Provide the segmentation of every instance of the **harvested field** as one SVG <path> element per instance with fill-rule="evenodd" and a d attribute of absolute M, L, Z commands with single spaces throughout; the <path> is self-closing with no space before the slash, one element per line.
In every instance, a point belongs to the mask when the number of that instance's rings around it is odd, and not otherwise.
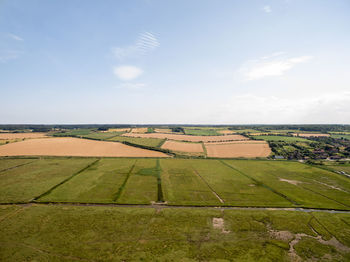
<path fill-rule="evenodd" d="M 127 134 L 123 134 L 123 136 L 135 137 L 150 138 L 158 138 L 162 139 L 166 138 L 172 140 L 182 141 L 197 142 L 211 142 L 230 141 L 249 140 L 248 138 L 241 135 L 237 135 L 215 136 L 203 136 L 183 135 L 171 134 L 155 133 L 143 134 L 129 133 L 125 133 Z"/>
<path fill-rule="evenodd" d="M 0 141 L 1 139 L 8 140 L 15 139 L 32 138 L 40 138 L 47 137 L 46 133 L 0 133 Z"/>
<path fill-rule="evenodd" d="M 193 152 L 203 152 L 203 148 L 201 143 L 190 143 L 174 141 L 167 141 L 163 144 L 162 148 L 171 150 L 173 151 L 188 152 L 192 153 Z"/>
<path fill-rule="evenodd" d="M 101 131 L 104 132 L 128 132 L 132 129 L 130 128 L 112 128 L 108 129 L 108 131 Z"/>
<path fill-rule="evenodd" d="M 223 143 L 206 143 L 205 145 L 207 152 L 208 157 L 230 158 L 241 157 L 253 158 L 256 157 L 266 157 L 270 155 L 271 151 L 269 147 L 268 143 L 260 141 L 244 141 L 242 142 L 237 142 L 231 143 L 233 142 Z"/>
<path fill-rule="evenodd" d="M 147 133 L 148 132 L 148 128 L 147 127 L 145 128 L 132 128 L 131 133 Z"/>
<path fill-rule="evenodd" d="M 7 144 L 0 147 L 0 156 L 32 155 L 70 156 L 95 156 L 118 157 L 169 157 L 165 154 L 160 152 L 138 148 L 115 142 L 98 141 L 75 138 L 44 138 L 42 139 L 32 139 L 10 144 Z"/>
<path fill-rule="evenodd" d="M 165 128 L 156 128 L 155 127 L 154 132 L 159 133 L 173 133 L 171 129 Z"/>
<path fill-rule="evenodd" d="M 226 135 L 232 134 L 236 134 L 237 132 L 238 131 L 226 130 L 220 130 L 216 132 L 218 132 L 218 133 Z"/>
<path fill-rule="evenodd" d="M 293 136 L 308 137 L 328 137 L 331 135 L 329 134 L 313 133 L 294 133 Z"/>

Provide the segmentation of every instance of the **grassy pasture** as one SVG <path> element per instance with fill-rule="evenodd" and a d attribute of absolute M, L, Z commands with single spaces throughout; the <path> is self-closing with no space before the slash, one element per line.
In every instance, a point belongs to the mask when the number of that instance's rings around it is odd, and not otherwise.
<path fill-rule="evenodd" d="M 44 159 L 35 161 L 29 164 L 5 171 L 0 173 L 0 202 L 4 203 L 15 202 L 26 202 L 44 193 L 54 186 L 78 172 L 94 161 L 92 158 L 83 158 L 65 159 L 53 158 L 51 159 Z"/>
<path fill-rule="evenodd" d="M 122 185 L 136 160 L 132 159 L 123 159 L 108 158 L 100 160 L 95 164 L 82 172 L 70 180 L 54 190 L 49 194 L 39 199 L 39 201 L 60 202 L 65 202 L 110 203 L 114 202 L 114 199 L 119 189 Z"/>
<path fill-rule="evenodd" d="M 331 134 L 331 137 L 334 138 L 341 139 L 345 139 L 350 140 L 350 134 Z"/>
<path fill-rule="evenodd" d="M 278 195 L 257 183 L 253 180 L 247 177 L 227 166 L 218 160 L 217 161 L 207 160 L 191 160 L 190 162 L 191 168 L 201 176 L 208 184 L 224 201 L 223 205 L 244 206 L 292 206 L 292 203 L 284 198 Z"/>
<path fill-rule="evenodd" d="M 10 168 L 13 168 L 18 166 L 27 164 L 36 160 L 37 159 L 7 159 L 3 158 L 2 160 L 0 157 L 0 172 L 4 172 L 2 171 L 6 170 Z"/>
<path fill-rule="evenodd" d="M 152 201 L 156 202 L 158 199 L 158 178 L 160 174 L 160 170 L 157 163 L 158 161 L 154 159 L 146 160 L 148 159 L 139 159 L 136 163 L 125 185 L 125 186 L 121 192 L 120 196 L 117 201 L 118 203 L 133 204 L 148 204 Z"/>
<path fill-rule="evenodd" d="M 86 135 L 84 135 L 81 137 L 88 138 L 102 140 L 106 140 L 113 137 L 117 136 L 124 133 L 125 132 L 92 132 Z"/>
<path fill-rule="evenodd" d="M 57 137 L 66 136 L 83 136 L 88 135 L 93 131 L 90 129 L 73 129 L 75 130 L 71 130 L 64 132 L 61 133 L 61 132 L 54 133 L 53 136 L 59 136 Z"/>
<path fill-rule="evenodd" d="M 188 135 L 197 135 L 202 136 L 209 135 L 207 136 L 219 135 L 223 135 L 217 132 L 217 131 L 221 129 L 216 129 L 198 128 L 184 128 L 185 134 Z"/>
<path fill-rule="evenodd" d="M 252 161 L 226 160 L 224 161 L 237 170 L 255 179 L 261 183 L 273 189 L 293 201 L 297 205 L 306 207 L 321 208 L 350 209 L 350 182 L 348 179 L 325 170 L 295 162 L 277 161 Z"/>
<path fill-rule="evenodd" d="M 166 161 L 161 160 L 160 163 L 162 171 L 162 184 L 164 192 L 164 197 L 166 201 L 170 204 L 181 205 L 220 205 L 220 201 L 218 199 L 213 193 L 206 183 L 197 175 L 191 167 L 191 162 L 187 160 L 181 159 Z"/>
<path fill-rule="evenodd" d="M 303 142 L 310 141 L 304 138 L 298 137 L 282 136 L 266 135 L 267 136 L 262 135 L 258 135 L 253 137 L 256 139 L 258 139 L 268 141 L 275 141 L 292 142 Z"/>
<path fill-rule="evenodd" d="M 342 214 L 309 213 L 286 211 L 230 210 L 169 208 L 157 210 L 152 208 L 124 207 L 106 207 L 40 206 L 34 205 L 18 211 L 16 215 L 10 216 L 0 222 L 0 261 L 70 261 L 74 260 L 103 261 L 291 261 L 288 252 L 291 239 L 280 237 L 274 233 L 280 232 L 294 238 L 295 234 L 306 234 L 295 246 L 297 256 L 305 260 L 321 260 L 326 253 L 329 261 L 348 261 L 350 257 L 349 251 L 337 250 L 334 246 L 316 241 L 316 235 L 328 239 L 330 234 L 334 235 L 339 241 L 341 245 L 349 247 L 350 223 L 350 214 Z M 224 223 L 222 228 L 214 228 L 213 223 L 213 218 L 220 218 Z M 10 214 L 15 211 L 10 209 L 5 211 Z M 320 230 L 323 226 L 328 230 Z"/>
<path fill-rule="evenodd" d="M 124 141 L 135 144 L 144 146 L 153 147 L 159 147 L 164 141 L 164 139 L 150 138 L 129 137 L 123 136 L 116 136 L 111 138 L 110 138 L 107 140 L 113 141 L 124 142 Z"/>

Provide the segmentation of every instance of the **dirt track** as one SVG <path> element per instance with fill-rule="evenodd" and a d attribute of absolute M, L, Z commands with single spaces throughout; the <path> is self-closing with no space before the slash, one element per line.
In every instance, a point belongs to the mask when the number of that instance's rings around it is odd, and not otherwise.
<path fill-rule="evenodd" d="M 138 148 L 122 144 L 123 143 L 113 142 L 97 141 L 85 139 L 73 138 L 43 138 L 41 139 L 32 139 L 14 143 L 7 144 L 0 147 L 0 156 L 38 155 L 59 156 L 88 156 L 121 157 L 170 157 L 163 153 L 155 151 Z"/>
<path fill-rule="evenodd" d="M 135 137 L 150 138 L 158 138 L 162 139 L 166 138 L 172 140 L 182 141 L 197 142 L 213 142 L 218 141 L 216 142 L 223 141 L 243 140 L 247 140 L 249 139 L 245 137 L 240 135 L 233 135 L 213 136 L 196 136 L 188 135 L 174 134 L 154 133 L 143 134 L 129 133 L 125 133 L 127 134 L 123 134 L 123 136 Z"/>
<path fill-rule="evenodd" d="M 260 157 L 267 157 L 271 152 L 271 150 L 266 142 L 258 141 L 243 141 L 239 142 L 217 143 L 206 143 L 205 146 L 207 151 L 207 155 L 210 157 L 228 158 L 243 157 L 251 158 Z"/>
<path fill-rule="evenodd" d="M 163 144 L 162 148 L 167 149 L 174 151 L 187 152 L 193 153 L 200 152 L 198 153 L 203 152 L 203 150 L 202 143 L 190 143 L 174 141 L 167 141 Z"/>

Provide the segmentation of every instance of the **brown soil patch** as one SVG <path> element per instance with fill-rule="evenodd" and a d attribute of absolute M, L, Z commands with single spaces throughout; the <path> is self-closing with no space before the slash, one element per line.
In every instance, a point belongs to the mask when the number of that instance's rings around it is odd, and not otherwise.
<path fill-rule="evenodd" d="M 8 140 L 15 139 L 32 138 L 40 138 L 47 137 L 46 133 L 38 133 L 34 132 L 36 133 L 0 133 L 0 139 Z"/>
<path fill-rule="evenodd" d="M 181 135 L 176 134 L 154 133 L 143 134 L 129 133 L 125 133 L 127 134 L 123 134 L 123 136 L 135 137 L 150 138 L 158 138 L 163 139 L 167 138 L 167 139 L 180 141 L 199 142 L 211 142 L 230 141 L 245 140 L 249 140 L 248 138 L 240 135 L 234 135 L 212 136 L 203 136 Z"/>
<path fill-rule="evenodd" d="M 231 134 L 236 134 L 237 132 L 238 131 L 226 130 L 220 130 L 216 132 L 218 132 L 218 133 L 226 135 Z"/>
<path fill-rule="evenodd" d="M 132 129 L 130 128 L 112 128 L 108 129 L 108 131 L 101 131 L 104 132 L 128 132 Z"/>
<path fill-rule="evenodd" d="M 230 232 L 229 230 L 225 230 L 224 225 L 224 219 L 222 218 L 213 218 L 212 223 L 214 229 L 218 229 L 221 230 L 222 233 L 226 233 L 225 234 Z"/>
<path fill-rule="evenodd" d="M 140 134 L 147 133 L 148 132 L 148 128 L 147 127 L 145 128 L 132 128 L 131 133 L 142 133 Z"/>
<path fill-rule="evenodd" d="M 300 134 L 294 133 L 293 136 L 308 137 L 329 137 L 330 135 L 331 134 L 327 134 L 313 133 L 298 133 Z"/>
<path fill-rule="evenodd" d="M 163 144 L 161 148 L 168 149 L 173 151 L 188 152 L 203 152 L 203 148 L 201 143 L 190 143 L 174 141 L 170 141 L 168 140 Z"/>
<path fill-rule="evenodd" d="M 208 157 L 230 158 L 241 157 L 253 158 L 258 157 L 266 157 L 270 155 L 271 151 L 268 144 L 264 141 L 257 141 L 260 143 L 255 143 L 255 140 L 252 144 L 251 141 L 247 142 L 243 141 L 242 143 L 206 143 L 205 145 L 207 152 Z"/>
<path fill-rule="evenodd" d="M 279 179 L 279 180 L 285 182 L 295 185 L 301 184 L 302 182 L 301 181 L 291 180 L 280 178 Z"/>
<path fill-rule="evenodd" d="M 85 139 L 73 138 L 44 138 L 40 139 L 32 139 L 10 144 L 2 145 L 0 148 L 0 156 L 34 155 L 66 156 L 95 156 L 118 157 L 168 157 L 168 155 L 160 152 L 138 148 L 115 142 L 98 141 Z"/>
<path fill-rule="evenodd" d="M 288 242 L 294 238 L 294 234 L 288 231 L 282 231 L 272 230 L 269 232 L 272 237 L 276 239 L 284 241 L 288 241 Z"/>

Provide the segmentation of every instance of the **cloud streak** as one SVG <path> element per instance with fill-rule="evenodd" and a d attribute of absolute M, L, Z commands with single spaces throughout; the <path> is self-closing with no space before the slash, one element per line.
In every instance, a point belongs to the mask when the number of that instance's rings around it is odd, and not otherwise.
<path fill-rule="evenodd" d="M 143 74 L 143 70 L 142 69 L 135 66 L 123 65 L 125 66 L 120 66 L 114 67 L 113 71 L 116 76 L 121 80 L 124 81 L 128 81 L 133 80 L 137 78 Z"/>
<path fill-rule="evenodd" d="M 269 5 L 265 5 L 263 8 L 263 11 L 266 13 L 271 13 L 272 11 L 271 7 Z"/>
<path fill-rule="evenodd" d="M 238 71 L 247 80 L 255 80 L 267 77 L 282 76 L 288 71 L 295 67 L 296 65 L 307 62 L 313 58 L 312 56 L 303 56 L 287 58 L 281 58 L 280 56 L 285 53 L 281 52 L 273 54 L 269 56 L 265 56 L 257 60 L 252 60 L 244 63 Z"/>
<path fill-rule="evenodd" d="M 119 60 L 123 60 L 129 58 L 133 58 L 142 56 L 147 54 L 148 53 L 153 51 L 160 46 L 160 43 L 156 35 L 150 32 L 142 32 L 144 33 L 140 33 L 134 44 L 124 47 L 114 47 L 113 46 L 112 51 L 115 57 Z"/>
<path fill-rule="evenodd" d="M 14 34 L 9 33 L 8 36 L 12 39 L 18 41 L 24 41 L 24 39 Z"/>

